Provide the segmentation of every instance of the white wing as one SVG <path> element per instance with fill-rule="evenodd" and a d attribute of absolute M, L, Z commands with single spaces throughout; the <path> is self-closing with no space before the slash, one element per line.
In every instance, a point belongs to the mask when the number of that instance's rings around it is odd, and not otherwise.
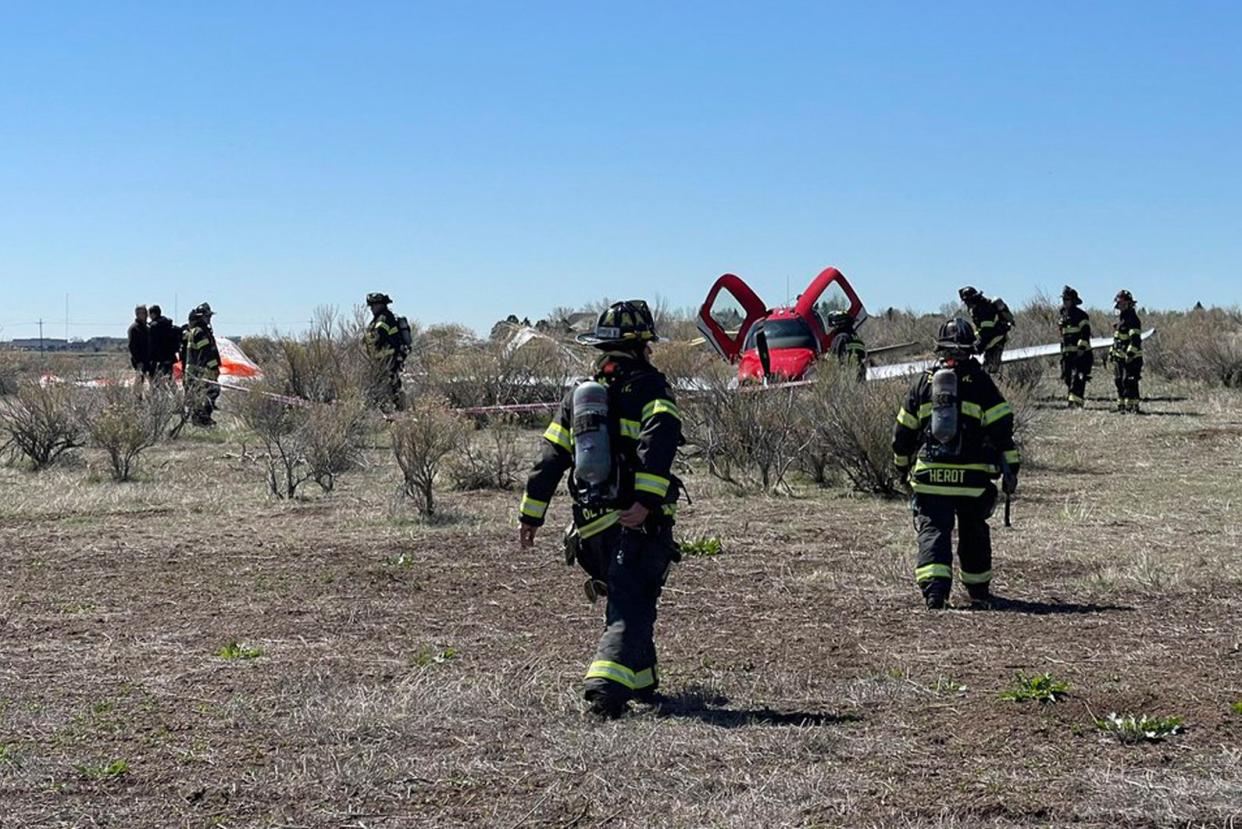
<path fill-rule="evenodd" d="M 881 365 L 868 367 L 866 380 L 871 381 L 906 376 L 924 371 L 936 364 L 934 358 L 916 361 Z M 1002 363 L 1022 361 L 1040 357 L 1056 356 L 1061 353 L 1060 343 L 1042 345 L 1024 347 L 1005 350 L 1002 355 Z M 1112 337 L 1096 337 L 1090 341 L 1092 350 L 1110 347 L 1113 342 Z M 1155 335 L 1156 329 L 1152 328 L 1142 333 L 1141 337 L 1144 341 Z M 982 355 L 975 355 L 976 360 L 982 360 Z"/>

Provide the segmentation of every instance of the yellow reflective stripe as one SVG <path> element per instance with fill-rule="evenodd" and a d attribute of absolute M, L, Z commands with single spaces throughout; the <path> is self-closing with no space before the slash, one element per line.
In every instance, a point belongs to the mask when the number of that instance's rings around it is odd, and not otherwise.
<path fill-rule="evenodd" d="M 1077 325 L 1063 325 L 1061 328 L 1063 334 L 1067 334 L 1076 333 L 1080 332 L 1082 328 L 1081 324 Z"/>
<path fill-rule="evenodd" d="M 984 426 L 989 425 L 1008 415 L 1012 415 L 1013 411 L 1011 405 L 1006 401 L 991 408 L 984 412 L 981 421 Z"/>
<path fill-rule="evenodd" d="M 603 516 L 599 518 L 589 522 L 585 525 L 578 528 L 580 538 L 585 539 L 600 533 L 618 523 L 620 512 L 615 510 L 607 513 Z"/>
<path fill-rule="evenodd" d="M 946 463 L 938 462 L 929 462 L 919 459 L 915 465 L 914 471 L 916 474 L 921 471 L 933 469 L 951 469 L 984 472 L 993 474 L 998 471 L 994 465 L 985 463 L 967 464 Z"/>
<path fill-rule="evenodd" d="M 932 414 L 933 408 L 932 404 L 929 402 L 925 402 L 920 405 L 917 414 L 920 420 L 930 418 Z"/>
<path fill-rule="evenodd" d="M 390 325 L 381 319 L 377 319 L 374 323 L 374 328 L 377 330 L 382 330 L 388 333 L 397 333 L 398 329 L 396 326 Z"/>
<path fill-rule="evenodd" d="M 621 436 L 637 440 L 641 435 L 642 426 L 640 422 L 626 419 L 620 419 L 620 430 Z"/>
<path fill-rule="evenodd" d="M 908 412 L 902 406 L 897 415 L 897 423 L 909 429 L 917 429 L 919 426 L 919 420 Z"/>
<path fill-rule="evenodd" d="M 917 568 L 915 574 L 917 582 L 921 582 L 936 578 L 952 579 L 952 570 L 949 565 L 941 564 L 929 564 Z"/>
<path fill-rule="evenodd" d="M 970 573 L 963 570 L 960 573 L 962 584 L 984 584 L 990 582 L 992 575 L 991 570 L 980 573 Z"/>
<path fill-rule="evenodd" d="M 985 328 L 994 327 L 996 324 L 996 319 L 990 319 L 982 322 L 978 324 L 977 328 L 981 331 Z"/>
<path fill-rule="evenodd" d="M 218 368 L 219 364 L 219 360 L 213 359 L 206 363 L 206 367 L 211 368 Z"/>
<path fill-rule="evenodd" d="M 670 414 L 674 417 L 680 420 L 681 418 L 678 407 L 672 401 L 665 399 L 656 399 L 644 406 L 641 416 L 643 422 L 661 413 Z"/>
<path fill-rule="evenodd" d="M 664 504 L 662 507 L 662 511 L 665 516 L 675 517 L 678 511 L 678 507 L 677 504 Z"/>
<path fill-rule="evenodd" d="M 912 458 L 910 455 L 900 455 L 894 454 L 894 464 L 899 467 L 907 467 L 910 465 Z"/>
<path fill-rule="evenodd" d="M 188 344 L 188 348 L 196 350 L 204 348 L 210 345 L 210 341 L 206 339 L 196 342 L 192 341 Z"/>
<path fill-rule="evenodd" d="M 961 414 L 981 420 L 983 416 L 983 412 L 982 407 L 975 403 L 967 401 L 962 401 L 961 406 Z"/>
<path fill-rule="evenodd" d="M 567 452 L 572 451 L 572 433 L 558 422 L 553 421 L 547 428 L 543 436 L 547 440 L 557 446 L 561 447 Z"/>
<path fill-rule="evenodd" d="M 1129 329 L 1126 333 L 1132 336 L 1139 335 L 1141 336 L 1141 328 L 1135 328 L 1133 329 Z"/>
<path fill-rule="evenodd" d="M 587 679 L 603 678 L 616 682 L 632 690 L 638 690 L 654 685 L 654 673 L 650 667 L 636 672 L 619 663 L 603 660 L 597 660 L 592 662 L 586 675 Z"/>
<path fill-rule="evenodd" d="M 641 492 L 647 492 L 662 497 L 667 494 L 670 484 L 670 480 L 661 476 L 641 472 L 635 474 L 635 490 Z"/>
<path fill-rule="evenodd" d="M 911 487 L 914 492 L 923 494 L 970 497 L 979 497 L 984 493 L 984 487 L 961 487 L 926 484 L 915 480 L 911 482 Z"/>
<path fill-rule="evenodd" d="M 999 343 L 1003 342 L 1007 336 L 1005 333 L 1001 333 L 985 343 L 984 350 L 990 349 Z"/>
<path fill-rule="evenodd" d="M 1017 449 L 1003 451 L 1003 457 L 1006 463 L 1011 465 L 1020 463 L 1021 461 L 1020 451 Z"/>
<path fill-rule="evenodd" d="M 548 506 L 548 502 L 535 499 L 525 493 L 520 503 L 520 514 L 537 519 L 541 519 L 545 516 Z"/>
<path fill-rule="evenodd" d="M 1069 401 L 1079 403 L 1083 403 L 1086 401 L 1081 397 L 1072 393 L 1071 392 L 1068 396 Z"/>

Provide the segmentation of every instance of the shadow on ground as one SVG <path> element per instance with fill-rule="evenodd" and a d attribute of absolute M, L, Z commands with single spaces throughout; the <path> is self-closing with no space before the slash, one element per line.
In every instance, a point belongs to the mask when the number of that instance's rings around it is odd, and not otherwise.
<path fill-rule="evenodd" d="M 781 726 L 816 727 L 861 721 L 862 717 L 852 714 L 833 714 L 825 712 L 799 711 L 785 711 L 768 708 L 735 709 L 723 707 L 729 703 L 723 696 L 692 687 L 672 696 L 658 695 L 652 707 L 657 716 L 698 720 L 703 723 L 722 728 L 735 728 L 753 726 Z"/>
<path fill-rule="evenodd" d="M 1010 598 L 994 597 L 989 612 L 1002 612 L 1025 613 L 1034 615 L 1091 614 L 1114 612 L 1132 612 L 1136 609 L 1129 606 L 1105 604 L 1086 603 L 1036 602 Z"/>

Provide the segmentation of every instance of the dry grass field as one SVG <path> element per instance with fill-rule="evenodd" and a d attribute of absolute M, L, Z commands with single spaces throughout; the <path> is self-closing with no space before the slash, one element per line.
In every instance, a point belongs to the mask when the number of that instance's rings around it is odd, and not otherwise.
<path fill-rule="evenodd" d="M 792 497 L 740 497 L 697 475 L 679 535 L 720 537 L 720 555 L 686 558 L 669 579 L 658 628 L 665 698 L 606 725 L 583 717 L 578 686 L 601 625 L 549 527 L 532 554 L 515 547 L 514 493 L 444 493 L 445 519 L 431 526 L 416 520 L 397 494 L 399 477 L 389 451 L 376 445 L 365 469 L 343 476 L 332 495 L 273 501 L 234 421 L 148 451 L 137 482 L 116 485 L 91 451 L 40 474 L 0 468 L 0 825 L 11 827 L 366 827 L 1195 826 L 1242 826 L 1242 616 L 1242 395 L 1150 383 L 1147 417 L 1063 411 L 1050 401 L 1033 431 L 1011 530 L 994 521 L 997 592 L 1012 601 L 1003 611 L 927 613 L 912 583 L 914 536 L 907 504 L 805 488 Z M 1158 742 L 1121 743 L 1094 724 L 1112 712 L 1184 717 L 1183 731 Z M 1050 673 L 1070 686 L 1056 703 L 1000 699 L 1017 674 Z M 564 498 L 553 506 L 555 523 L 568 515 Z"/>

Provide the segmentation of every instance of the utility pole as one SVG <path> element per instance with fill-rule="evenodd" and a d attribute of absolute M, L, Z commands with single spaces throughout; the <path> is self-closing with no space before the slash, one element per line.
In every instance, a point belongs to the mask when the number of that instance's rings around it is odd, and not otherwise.
<path fill-rule="evenodd" d="M 38 322 L 39 329 L 40 353 L 44 353 L 43 319 L 42 321 L 41 317 Z"/>

